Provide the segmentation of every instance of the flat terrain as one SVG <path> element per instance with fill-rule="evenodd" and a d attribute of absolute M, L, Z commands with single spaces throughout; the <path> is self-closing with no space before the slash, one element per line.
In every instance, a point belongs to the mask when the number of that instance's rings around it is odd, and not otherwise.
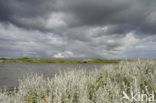
<path fill-rule="evenodd" d="M 111 60 L 97 59 L 92 59 L 78 60 L 64 59 L 42 59 L 28 58 L 18 58 L 10 59 L 6 58 L 8 59 L 4 58 L 0 58 L 0 61 L 3 63 L 118 63 L 122 60 Z"/>

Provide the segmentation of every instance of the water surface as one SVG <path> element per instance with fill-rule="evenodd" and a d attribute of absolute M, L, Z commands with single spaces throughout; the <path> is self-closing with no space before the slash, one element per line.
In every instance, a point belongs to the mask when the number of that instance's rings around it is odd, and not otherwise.
<path fill-rule="evenodd" d="M 46 77 L 52 77 L 54 74 L 59 73 L 64 71 L 75 70 L 83 69 L 87 71 L 102 67 L 105 64 L 33 64 L 17 63 L 0 63 L 0 88 L 5 87 L 13 87 L 18 85 L 18 79 L 22 79 L 24 75 L 30 74 L 32 73 L 43 74 L 45 78 Z"/>

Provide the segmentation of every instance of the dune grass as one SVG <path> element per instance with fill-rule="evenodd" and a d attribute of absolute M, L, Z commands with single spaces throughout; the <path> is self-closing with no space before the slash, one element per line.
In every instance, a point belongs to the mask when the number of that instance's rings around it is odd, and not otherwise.
<path fill-rule="evenodd" d="M 156 93 L 156 65 L 155 61 L 146 60 L 148 61 L 126 62 L 120 62 L 119 64 L 115 65 L 105 65 L 103 68 L 94 70 L 94 71 L 87 72 L 83 70 L 64 72 L 58 75 L 56 75 L 52 78 L 49 78 L 45 79 L 42 75 L 38 75 L 36 74 L 27 76 L 23 81 L 21 80 L 19 81 L 18 92 L 16 89 L 10 93 L 7 91 L 0 92 L 0 103 L 132 103 L 127 100 L 122 98 L 123 96 L 122 92 L 125 91 L 129 96 L 133 90 L 134 94 L 138 92 L 149 93 L 153 92 Z M 154 102 L 148 102 L 143 101 L 139 102 L 132 102 L 133 103 L 156 103 Z"/>

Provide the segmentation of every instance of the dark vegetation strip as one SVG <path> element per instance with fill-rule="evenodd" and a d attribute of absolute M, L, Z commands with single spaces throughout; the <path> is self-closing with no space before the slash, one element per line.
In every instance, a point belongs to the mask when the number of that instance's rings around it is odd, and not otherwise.
<path fill-rule="evenodd" d="M 6 58 L 0 58 L 0 61 L 3 63 L 118 63 L 122 60 L 111 60 L 97 59 L 92 59 L 78 60 L 64 59 L 43 59 L 29 58 L 10 58 L 12 59 Z"/>

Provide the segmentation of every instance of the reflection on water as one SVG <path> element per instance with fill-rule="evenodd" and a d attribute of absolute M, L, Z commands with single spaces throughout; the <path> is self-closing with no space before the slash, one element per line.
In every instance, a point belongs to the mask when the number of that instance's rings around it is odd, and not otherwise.
<path fill-rule="evenodd" d="M 46 77 L 52 77 L 54 74 L 59 73 L 62 71 L 74 70 L 83 69 L 88 71 L 89 70 L 93 70 L 93 69 L 102 67 L 105 64 L 28 64 L 20 63 L 22 64 L 18 63 L 0 63 L 0 87 L 10 87 L 17 86 L 18 84 L 18 79 L 22 79 L 23 75 L 24 75 L 32 73 L 43 74 L 45 78 Z"/>

